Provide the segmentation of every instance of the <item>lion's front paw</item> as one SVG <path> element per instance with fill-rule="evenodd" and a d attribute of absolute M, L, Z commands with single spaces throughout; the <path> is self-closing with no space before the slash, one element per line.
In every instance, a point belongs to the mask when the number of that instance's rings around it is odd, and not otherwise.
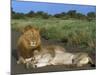
<path fill-rule="evenodd" d="M 20 57 L 18 61 L 17 60 L 17 64 L 25 64 L 26 63 L 24 59 L 25 58 Z"/>

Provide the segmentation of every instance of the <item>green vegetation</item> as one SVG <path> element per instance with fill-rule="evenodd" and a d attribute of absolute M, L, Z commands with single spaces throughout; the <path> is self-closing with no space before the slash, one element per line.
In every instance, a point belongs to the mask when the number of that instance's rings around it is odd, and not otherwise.
<path fill-rule="evenodd" d="M 80 46 L 78 47 L 93 49 L 93 50 L 97 47 L 95 46 L 96 44 L 96 24 L 95 20 L 90 21 L 86 20 L 70 19 L 61 19 L 52 17 L 48 19 L 34 18 L 18 19 L 12 19 L 11 26 L 13 30 L 17 30 L 17 31 L 21 29 L 23 29 L 21 28 L 27 25 L 32 25 L 37 27 L 40 28 L 41 32 L 41 36 L 46 39 L 51 40 L 58 40 L 63 42 L 67 45 L 66 46 L 70 45 L 71 46 Z"/>
<path fill-rule="evenodd" d="M 85 15 L 76 11 L 77 10 L 70 10 L 67 12 L 63 12 L 58 14 L 52 15 L 49 14 L 42 11 L 38 11 L 38 12 L 31 11 L 25 14 L 23 13 L 15 13 L 17 12 L 13 11 L 13 7 L 11 12 L 12 14 L 11 18 L 12 18 L 11 26 L 13 30 L 17 30 L 17 31 L 21 30 L 24 26 L 31 25 L 32 25 L 39 28 L 41 30 L 40 33 L 41 31 L 41 36 L 46 39 L 49 40 L 58 40 L 65 43 L 66 46 L 73 46 L 71 47 L 75 46 L 75 47 L 77 46 L 83 48 L 87 48 L 91 50 L 92 49 L 93 51 L 96 47 L 96 23 L 95 18 L 96 20 L 96 16 L 95 12 L 89 12 Z"/>
<path fill-rule="evenodd" d="M 12 14 L 11 18 L 14 19 L 21 19 L 34 18 L 38 18 L 47 19 L 52 18 L 56 18 L 64 20 L 73 19 L 84 20 L 91 21 L 96 19 L 96 13 L 94 12 L 89 12 L 85 15 L 76 11 L 77 10 L 69 10 L 68 12 L 64 12 L 57 14 L 51 15 L 42 11 L 38 11 L 38 12 L 31 11 L 27 13 L 16 13 L 14 10 L 13 12 L 13 7 L 11 12 Z"/>

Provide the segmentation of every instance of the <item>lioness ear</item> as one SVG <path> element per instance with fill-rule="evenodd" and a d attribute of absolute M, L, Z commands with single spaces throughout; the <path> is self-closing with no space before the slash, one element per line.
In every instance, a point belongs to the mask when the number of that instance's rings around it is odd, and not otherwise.
<path fill-rule="evenodd" d="M 29 26 L 25 26 L 22 30 L 22 33 L 24 33 L 29 30 L 33 28 L 32 27 L 31 25 L 27 25 Z"/>

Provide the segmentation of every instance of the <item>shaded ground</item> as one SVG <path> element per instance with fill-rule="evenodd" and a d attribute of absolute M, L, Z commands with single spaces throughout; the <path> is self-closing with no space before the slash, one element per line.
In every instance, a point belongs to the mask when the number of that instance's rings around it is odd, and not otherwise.
<path fill-rule="evenodd" d="M 77 68 L 79 67 L 69 66 L 63 66 L 65 65 L 61 66 L 63 65 L 52 66 L 48 66 L 41 68 L 30 69 L 26 69 L 24 65 L 20 64 L 22 65 L 18 65 L 16 64 L 17 56 L 16 51 L 17 47 L 16 49 L 16 43 L 18 38 L 20 34 L 19 32 L 13 31 L 12 30 L 11 40 L 12 46 L 11 47 L 12 51 L 11 60 L 11 74 L 13 75 L 17 74 L 21 74 L 36 73 L 49 72 L 53 72 L 57 71 L 55 72 L 60 71 L 67 71 L 82 70 L 86 70 L 95 69 L 95 67 L 91 67 L 90 65 L 87 65 L 83 67 Z M 52 44 L 64 46 L 66 49 L 67 51 L 72 52 L 88 52 L 94 61 L 95 63 L 95 50 L 93 51 L 89 51 L 82 49 L 69 47 L 65 47 L 65 45 L 66 44 L 59 42 L 61 41 L 53 41 L 55 40 L 51 41 L 52 40 L 49 41 L 42 38 L 42 41 L 44 45 L 47 44 L 45 45 L 50 44 L 48 45 Z"/>

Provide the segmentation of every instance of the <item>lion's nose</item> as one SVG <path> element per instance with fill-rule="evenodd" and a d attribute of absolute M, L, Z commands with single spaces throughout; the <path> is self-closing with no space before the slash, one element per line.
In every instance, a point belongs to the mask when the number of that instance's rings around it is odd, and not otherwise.
<path fill-rule="evenodd" d="M 32 41 L 34 42 L 30 42 L 30 45 L 34 47 L 36 46 L 36 42 Z"/>

